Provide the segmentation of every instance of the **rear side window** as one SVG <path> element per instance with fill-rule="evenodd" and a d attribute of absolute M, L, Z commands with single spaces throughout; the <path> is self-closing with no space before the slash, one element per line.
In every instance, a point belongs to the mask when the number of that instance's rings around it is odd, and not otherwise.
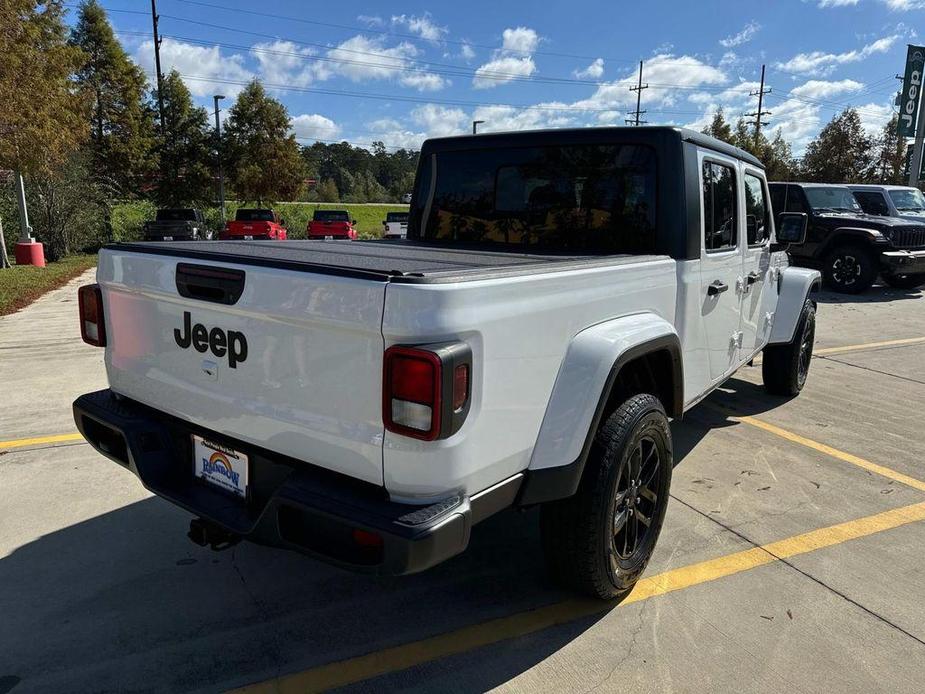
<path fill-rule="evenodd" d="M 439 242 L 490 245 L 500 250 L 557 251 L 596 254 L 646 254 L 656 252 L 656 153 L 651 147 L 629 144 L 593 144 L 589 145 L 514 147 L 444 152 L 436 154 L 436 180 L 428 218 L 422 222 L 420 237 Z M 420 190 L 416 200 L 424 200 Z"/>
<path fill-rule="evenodd" d="M 728 250 L 737 247 L 738 237 L 736 219 L 736 181 L 734 168 L 726 165 L 704 160 L 702 174 L 704 225 L 704 246 L 707 252 L 712 252 Z"/>
<path fill-rule="evenodd" d="M 776 220 L 779 215 L 785 211 L 786 197 L 786 187 L 782 185 L 776 185 L 772 184 L 770 187 L 770 191 L 772 212 Z"/>
<path fill-rule="evenodd" d="M 769 207 L 763 183 L 761 179 L 751 174 L 745 174 L 744 180 L 745 184 L 746 228 L 747 241 L 749 245 L 762 245 L 769 237 Z"/>
<path fill-rule="evenodd" d="M 273 213 L 271 210 L 252 209 L 238 209 L 236 212 L 235 221 L 242 221 L 253 222 L 260 221 L 271 222 L 275 221 Z"/>
<path fill-rule="evenodd" d="M 877 192 L 861 191 L 854 191 L 854 195 L 864 212 L 868 214 L 883 216 L 889 216 L 889 207 L 883 195 Z"/>
<path fill-rule="evenodd" d="M 788 186 L 786 209 L 787 212 L 808 213 L 808 210 L 803 198 L 802 189 L 798 186 Z"/>

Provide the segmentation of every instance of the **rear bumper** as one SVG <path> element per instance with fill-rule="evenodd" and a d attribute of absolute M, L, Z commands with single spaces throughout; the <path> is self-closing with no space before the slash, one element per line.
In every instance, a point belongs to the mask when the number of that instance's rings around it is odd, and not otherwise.
<path fill-rule="evenodd" d="M 234 440 L 124 399 L 117 400 L 109 389 L 83 395 L 73 403 L 74 417 L 81 434 L 99 452 L 134 473 L 148 490 L 235 536 L 262 544 L 298 551 L 351 570 L 386 575 L 410 574 L 429 568 L 465 550 L 472 525 L 514 503 L 523 477 L 516 475 L 472 497 L 455 496 L 426 507 L 390 502 L 384 489 Z M 250 456 L 249 500 L 239 501 L 195 478 L 193 474 L 191 435 L 195 433 L 232 447 Z M 355 529 L 381 537 L 381 543 L 356 544 Z"/>
<path fill-rule="evenodd" d="M 915 251 L 910 251 L 900 250 L 898 251 L 889 251 L 881 253 L 881 265 L 882 269 L 895 274 L 921 274 L 925 273 L 925 250 Z"/>

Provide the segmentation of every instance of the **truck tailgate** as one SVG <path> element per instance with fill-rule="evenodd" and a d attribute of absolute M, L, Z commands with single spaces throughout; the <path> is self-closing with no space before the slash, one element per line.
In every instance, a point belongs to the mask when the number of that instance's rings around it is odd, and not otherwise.
<path fill-rule="evenodd" d="M 171 255 L 105 250 L 100 253 L 98 277 L 103 293 L 107 330 L 106 365 L 112 390 L 149 406 L 236 439 L 376 484 L 382 484 L 382 444 L 381 389 L 383 342 L 381 330 L 385 282 L 261 266 L 197 261 Z M 243 276 L 243 287 L 234 303 L 224 303 L 216 291 L 196 289 L 197 275 L 226 269 L 225 277 Z M 181 264 L 183 294 L 178 287 L 177 272 Z"/>

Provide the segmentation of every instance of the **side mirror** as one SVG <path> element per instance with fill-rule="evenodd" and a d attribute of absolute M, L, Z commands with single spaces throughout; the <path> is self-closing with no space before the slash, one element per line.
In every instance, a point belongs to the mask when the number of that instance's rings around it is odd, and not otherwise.
<path fill-rule="evenodd" d="M 357 221 L 354 219 L 352 219 L 351 222 L 351 224 L 355 226 L 357 225 Z"/>
<path fill-rule="evenodd" d="M 280 226 L 285 227 L 286 227 L 286 222 L 285 220 L 281 218 L 279 222 Z"/>
<path fill-rule="evenodd" d="M 778 218 L 778 222 L 776 230 L 776 242 L 772 247 L 772 251 L 784 250 L 791 244 L 803 244 L 805 241 L 808 223 L 808 216 L 804 213 L 781 213 Z"/>

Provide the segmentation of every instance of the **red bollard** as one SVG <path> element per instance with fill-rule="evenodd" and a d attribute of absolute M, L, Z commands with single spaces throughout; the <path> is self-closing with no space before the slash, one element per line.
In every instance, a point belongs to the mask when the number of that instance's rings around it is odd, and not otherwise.
<path fill-rule="evenodd" d="M 43 244 L 38 242 L 33 241 L 31 242 L 18 242 L 15 247 L 15 258 L 17 265 L 31 265 L 39 267 L 46 267 Z"/>

